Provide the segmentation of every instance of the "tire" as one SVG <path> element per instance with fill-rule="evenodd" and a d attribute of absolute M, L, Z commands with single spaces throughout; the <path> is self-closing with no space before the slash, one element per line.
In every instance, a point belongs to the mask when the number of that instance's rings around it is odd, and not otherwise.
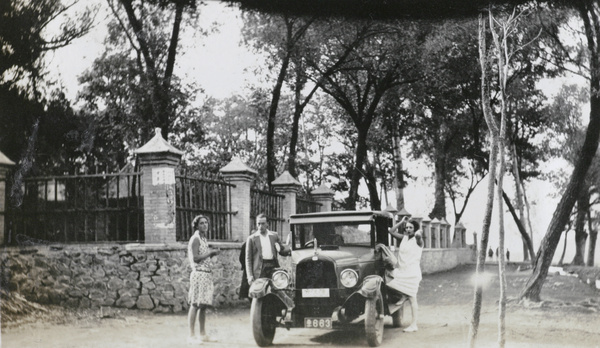
<path fill-rule="evenodd" d="M 264 298 L 253 298 L 251 306 L 251 315 L 253 335 L 257 345 L 261 347 L 270 346 L 272 343 L 274 337 L 276 326 L 276 321 L 275 316 L 272 310 L 269 310 L 269 306 L 265 306 Z"/>
<path fill-rule="evenodd" d="M 380 294 L 375 298 L 365 300 L 365 330 L 367 341 L 369 346 L 374 347 L 381 345 L 383 339 L 384 321 L 384 317 L 383 302 Z"/>

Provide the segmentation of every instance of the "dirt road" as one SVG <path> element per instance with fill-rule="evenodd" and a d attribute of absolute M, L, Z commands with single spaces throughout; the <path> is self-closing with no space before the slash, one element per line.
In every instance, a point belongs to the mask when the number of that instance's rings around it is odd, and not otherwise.
<path fill-rule="evenodd" d="M 112 318 L 100 319 L 98 311 L 83 313 L 63 313 L 58 318 L 55 313 L 9 323 L 2 321 L 2 347 L 109 347 L 113 348 L 132 347 L 174 347 L 191 346 L 186 343 L 187 327 L 185 315 L 161 315 L 135 311 L 121 311 Z M 542 293 L 545 302 L 532 308 L 525 308 L 514 300 L 509 302 L 506 319 L 507 335 L 506 347 L 600 347 L 600 292 L 575 277 L 554 275 L 549 277 Z M 419 332 L 407 333 L 391 327 L 391 317 L 386 319 L 383 347 L 464 347 L 467 342 L 473 294 L 473 266 L 467 266 L 448 272 L 424 276 L 419 293 L 420 312 L 419 319 Z M 210 334 L 219 339 L 218 343 L 204 343 L 205 347 L 256 347 L 252 336 L 249 317 L 249 308 L 217 309 L 209 314 L 207 325 Z M 290 347 L 366 347 L 364 332 L 359 324 L 354 330 L 340 331 L 325 331 L 305 329 L 277 329 L 273 346 Z M 497 346 L 497 313 L 498 281 L 495 275 L 495 267 L 490 266 L 484 294 L 484 304 L 477 344 L 478 348 Z M 509 298 L 515 298 L 530 272 L 519 272 L 513 269 L 507 276 Z"/>

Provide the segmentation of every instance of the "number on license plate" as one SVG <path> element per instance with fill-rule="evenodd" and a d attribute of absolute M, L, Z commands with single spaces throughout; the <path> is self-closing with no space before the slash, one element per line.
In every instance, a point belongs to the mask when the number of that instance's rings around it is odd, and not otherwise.
<path fill-rule="evenodd" d="M 312 288 L 308 289 L 302 289 L 302 297 L 305 298 L 328 298 L 329 296 L 329 289 L 327 288 Z"/>
<path fill-rule="evenodd" d="M 331 318 L 305 318 L 304 320 L 305 328 L 329 329 L 333 328 L 332 327 L 332 322 Z"/>

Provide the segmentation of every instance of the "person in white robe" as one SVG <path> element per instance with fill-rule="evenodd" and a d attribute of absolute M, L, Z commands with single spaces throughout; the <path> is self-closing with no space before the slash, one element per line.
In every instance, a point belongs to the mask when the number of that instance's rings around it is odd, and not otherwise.
<path fill-rule="evenodd" d="M 397 259 L 398 263 L 391 273 L 391 280 L 387 285 L 398 291 L 402 292 L 408 296 L 412 311 L 412 323 L 403 331 L 410 332 L 414 332 L 418 330 L 417 323 L 418 312 L 417 293 L 422 276 L 420 264 L 424 242 L 423 243 L 422 233 L 418 222 L 404 217 L 401 221 L 390 228 L 389 232 L 399 243 Z"/>

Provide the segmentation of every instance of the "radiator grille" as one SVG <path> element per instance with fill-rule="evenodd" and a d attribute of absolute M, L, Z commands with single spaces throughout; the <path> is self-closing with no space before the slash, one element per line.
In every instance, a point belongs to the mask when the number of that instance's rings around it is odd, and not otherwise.
<path fill-rule="evenodd" d="M 334 265 L 330 262 L 319 260 L 315 261 L 309 260 L 308 261 L 298 264 L 296 270 L 296 289 L 309 288 L 328 288 L 333 289 L 337 288 L 337 278 Z"/>

